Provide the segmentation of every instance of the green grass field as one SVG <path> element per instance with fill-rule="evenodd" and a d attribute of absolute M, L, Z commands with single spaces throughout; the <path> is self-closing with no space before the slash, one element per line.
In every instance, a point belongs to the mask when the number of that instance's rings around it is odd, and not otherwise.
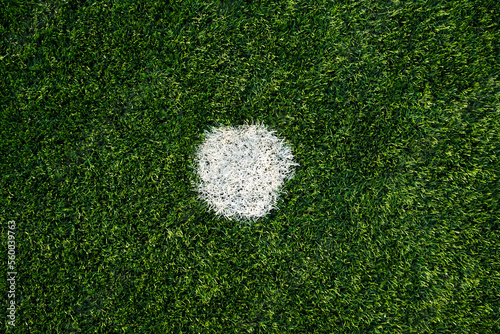
<path fill-rule="evenodd" d="M 81 1 L 1 0 L 0 77 L 1 264 L 2 331 L 20 333 L 500 333 L 500 3 L 494 0 L 428 1 L 216 1 Z M 201 143 L 204 131 L 215 124 L 236 125 L 260 120 L 288 140 L 300 165 L 281 199 L 280 208 L 250 226 L 216 217 L 191 189 L 193 150 Z M 15 219 L 15 299 L 8 299 L 7 257 L 8 223 Z M 11 300 L 16 301 L 15 326 L 9 325 L 6 310 Z"/>

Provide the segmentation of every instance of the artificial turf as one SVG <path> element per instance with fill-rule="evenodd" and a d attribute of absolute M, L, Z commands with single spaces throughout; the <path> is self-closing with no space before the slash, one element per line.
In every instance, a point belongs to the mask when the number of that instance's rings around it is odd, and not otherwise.
<path fill-rule="evenodd" d="M 2 328 L 13 333 L 500 333 L 500 66 L 500 3 L 494 0 L 428 1 L 181 1 L 56 1 L 4 0 L 0 2 L 0 131 L 2 277 L 7 277 L 7 221 L 16 220 L 16 324 L 10 327 L 4 310 Z M 278 210 L 250 226 L 216 217 L 191 189 L 193 151 L 203 138 L 203 131 L 216 124 L 236 125 L 260 120 L 289 141 L 300 167 L 285 187 Z M 9 303 L 7 281 L 0 279 L 3 310 Z"/>

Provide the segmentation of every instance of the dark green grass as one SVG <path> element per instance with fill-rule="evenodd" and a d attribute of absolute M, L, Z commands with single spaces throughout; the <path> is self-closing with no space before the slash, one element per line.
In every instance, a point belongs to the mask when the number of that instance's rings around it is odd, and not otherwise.
<path fill-rule="evenodd" d="M 239 2 L 235 1 L 166 3 L 153 1 L 34 1 L 0 1 L 1 195 L 1 277 L 6 277 L 7 220 L 17 221 L 17 323 L 8 331 L 19 333 L 500 333 L 500 102 L 500 4 L 496 1 L 375 1 Z M 191 154 L 207 128 L 218 123 L 237 125 L 249 121 L 263 121 L 291 143 L 300 167 L 286 187 L 279 210 L 249 227 L 214 217 L 191 191 Z M 8 303 L 6 280 L 1 278 L 0 287 L 4 311 Z"/>

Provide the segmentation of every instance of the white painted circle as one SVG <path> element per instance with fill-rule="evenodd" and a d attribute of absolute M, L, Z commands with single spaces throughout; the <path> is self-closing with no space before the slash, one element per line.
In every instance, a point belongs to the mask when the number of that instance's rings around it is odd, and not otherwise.
<path fill-rule="evenodd" d="M 292 166 L 299 166 L 293 160 L 292 150 L 286 142 L 275 135 L 275 131 L 271 131 L 261 124 L 245 124 L 237 127 L 225 126 L 214 128 L 206 133 L 205 141 L 198 147 L 195 160 L 195 170 L 199 179 L 195 186 L 200 198 L 206 201 L 210 209 L 214 210 L 217 215 L 230 219 L 254 221 L 264 216 L 276 207 L 278 196 L 285 181 L 291 179 L 294 173 Z"/>

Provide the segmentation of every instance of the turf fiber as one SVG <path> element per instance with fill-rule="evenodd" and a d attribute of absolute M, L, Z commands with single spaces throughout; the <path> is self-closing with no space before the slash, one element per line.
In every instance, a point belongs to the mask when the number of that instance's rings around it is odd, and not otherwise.
<path fill-rule="evenodd" d="M 0 5 L 0 180 L 1 258 L 2 332 L 16 333 L 500 333 L 500 3 L 494 0 L 324 1 L 81 1 L 1 0 Z M 214 216 L 192 190 L 192 154 L 206 129 L 217 124 L 234 125 L 258 121 L 266 124 L 291 144 L 298 167 L 279 203 L 279 208 L 250 226 Z M 7 221 L 16 220 L 16 325 L 7 324 Z"/>

